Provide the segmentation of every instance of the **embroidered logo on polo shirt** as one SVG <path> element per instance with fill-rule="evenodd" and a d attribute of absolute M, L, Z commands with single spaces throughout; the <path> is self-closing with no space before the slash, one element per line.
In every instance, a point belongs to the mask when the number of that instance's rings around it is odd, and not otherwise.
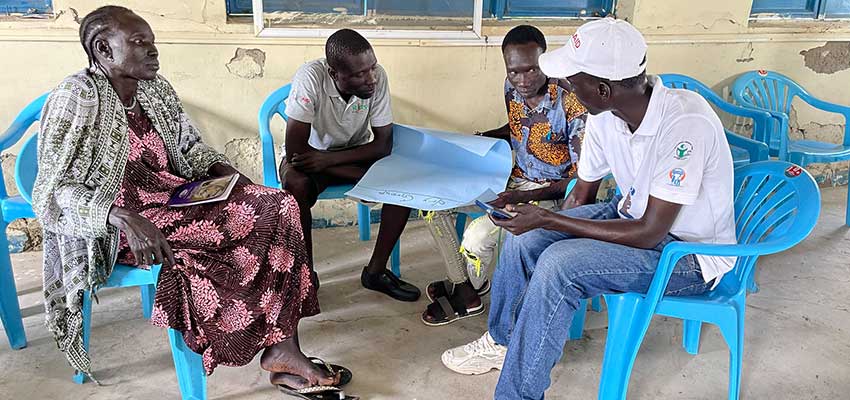
<path fill-rule="evenodd" d="M 682 181 L 684 181 L 686 176 L 685 170 L 681 168 L 675 168 L 670 171 L 668 175 L 670 179 L 670 184 L 677 187 L 681 186 Z"/>
<path fill-rule="evenodd" d="M 678 160 L 687 160 L 690 156 L 693 150 L 693 146 L 690 142 L 686 141 L 680 141 L 676 146 L 675 151 L 674 158 Z"/>
<path fill-rule="evenodd" d="M 303 97 L 303 96 L 299 99 L 301 103 L 306 104 L 310 104 L 311 102 L 311 100 L 307 97 Z"/>

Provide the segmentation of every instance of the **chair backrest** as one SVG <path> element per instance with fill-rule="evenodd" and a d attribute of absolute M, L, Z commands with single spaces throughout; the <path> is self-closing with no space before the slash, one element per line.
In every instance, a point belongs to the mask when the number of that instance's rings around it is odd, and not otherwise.
<path fill-rule="evenodd" d="M 32 190 L 37 172 L 37 152 L 37 135 L 32 135 L 25 143 L 18 155 L 15 166 L 15 175 L 16 185 L 20 193 L 30 203 Z M 10 126 L 0 137 L 0 151 L 4 151 L 16 144 L 33 124 L 41 119 L 41 112 L 48 95 L 45 93 L 27 105 L 17 116 Z M 0 181 L 0 197 L 7 197 L 5 184 Z"/>
<path fill-rule="evenodd" d="M 761 161 L 737 168 L 735 172 L 735 195 L 734 200 L 737 244 L 760 247 L 759 254 L 771 254 L 786 250 L 806 238 L 814 228 L 820 212 L 820 194 L 816 181 L 807 171 L 797 165 L 781 161 Z M 758 256 L 743 256 L 738 258 L 733 274 L 727 274 L 723 280 L 734 279 L 736 287 L 744 290 Z"/>
<path fill-rule="evenodd" d="M 285 101 L 289 96 L 291 89 L 291 84 L 286 84 L 270 94 L 263 103 L 258 114 L 258 124 L 262 147 L 263 181 L 265 186 L 278 188 L 282 187 L 277 172 L 277 164 L 275 154 L 274 140 L 270 128 L 271 119 L 277 114 L 286 121 L 288 119 L 285 113 L 286 106 Z"/>
<path fill-rule="evenodd" d="M 699 94 L 709 102 L 715 105 L 719 105 L 725 101 L 706 85 L 699 81 L 686 75 L 676 74 L 660 74 L 659 76 L 666 87 L 677 89 L 684 89 L 693 91 Z M 724 128 L 725 134 L 736 134 L 725 128 Z"/>
<path fill-rule="evenodd" d="M 738 104 L 789 114 L 793 98 L 805 90 L 791 79 L 774 71 L 761 71 L 751 71 L 743 74 L 733 83 L 732 90 L 733 97 Z"/>
<path fill-rule="evenodd" d="M 752 121 L 752 131 L 749 139 L 724 127 L 727 139 L 730 145 L 745 149 L 749 154 L 750 162 L 769 159 L 769 153 L 768 142 L 772 140 L 772 133 L 775 128 L 775 122 L 769 113 L 734 105 L 726 101 L 706 85 L 693 78 L 678 74 L 661 74 L 660 76 L 665 86 L 672 88 L 691 90 L 699 94 L 718 109 L 737 118 L 744 118 Z M 779 146 L 777 138 L 775 146 Z"/>
<path fill-rule="evenodd" d="M 666 87 L 680 89 L 686 89 L 696 92 L 713 104 L 718 104 L 725 101 L 707 86 L 699 81 L 686 75 L 676 74 L 660 74 L 659 76 Z"/>
<path fill-rule="evenodd" d="M 38 138 L 37 134 L 27 139 L 18 154 L 15 166 L 15 182 L 20 194 L 28 203 L 32 204 L 32 193 L 38 170 L 38 164 L 37 160 L 38 154 L 37 150 Z"/>

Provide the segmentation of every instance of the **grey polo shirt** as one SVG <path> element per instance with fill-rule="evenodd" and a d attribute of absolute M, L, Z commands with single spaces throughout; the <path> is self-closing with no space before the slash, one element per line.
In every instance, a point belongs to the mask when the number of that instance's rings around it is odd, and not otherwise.
<path fill-rule="evenodd" d="M 311 147 L 321 150 L 340 150 L 368 143 L 373 138 L 370 126 L 379 127 L 388 125 L 393 122 L 387 76 L 381 65 L 377 66 L 377 84 L 375 93 L 370 99 L 362 99 L 352 95 L 347 102 L 341 97 L 328 71 L 326 59 L 318 59 L 307 63 L 299 68 L 292 81 L 292 87 L 290 95 L 286 101 L 286 116 L 311 125 L 311 134 L 308 142 Z"/>

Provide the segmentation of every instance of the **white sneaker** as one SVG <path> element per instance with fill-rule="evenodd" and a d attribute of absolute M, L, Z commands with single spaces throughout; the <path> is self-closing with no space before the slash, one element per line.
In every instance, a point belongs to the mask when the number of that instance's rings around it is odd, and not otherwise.
<path fill-rule="evenodd" d="M 495 343 L 489 333 L 490 332 L 486 332 L 482 337 L 468 344 L 462 346 L 447 350 L 442 355 L 442 361 L 445 366 L 453 371 L 461 374 L 472 375 L 482 374 L 488 372 L 493 369 L 501 370 L 507 351 L 507 347 Z"/>

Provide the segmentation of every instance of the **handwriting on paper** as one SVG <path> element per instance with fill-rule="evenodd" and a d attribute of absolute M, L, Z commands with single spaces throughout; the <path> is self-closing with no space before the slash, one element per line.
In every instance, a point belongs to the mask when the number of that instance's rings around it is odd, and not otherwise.
<path fill-rule="evenodd" d="M 389 190 L 382 190 L 377 193 L 382 196 L 388 196 L 393 198 L 399 201 L 408 202 L 414 200 L 415 196 L 412 194 L 408 193 Z"/>

